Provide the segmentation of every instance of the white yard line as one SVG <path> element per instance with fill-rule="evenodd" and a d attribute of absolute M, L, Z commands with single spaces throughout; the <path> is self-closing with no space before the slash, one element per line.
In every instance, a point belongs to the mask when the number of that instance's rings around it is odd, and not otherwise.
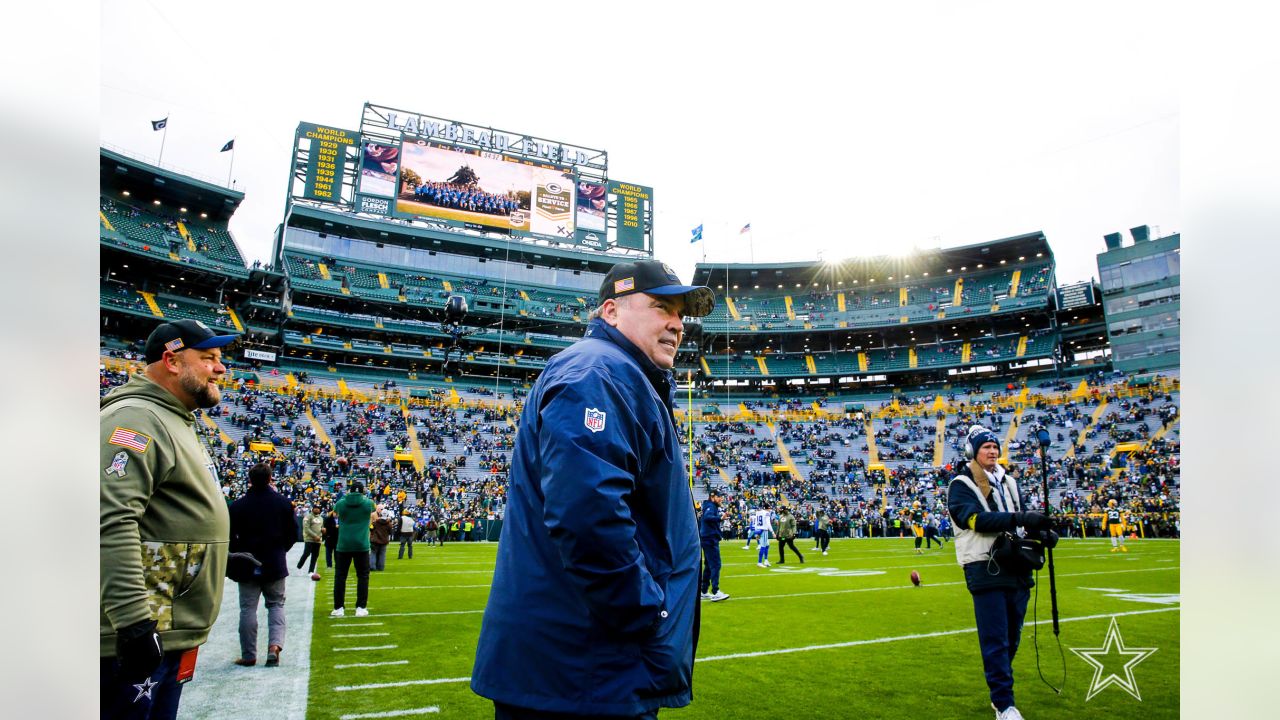
<path fill-rule="evenodd" d="M 363 663 L 357 663 L 339 664 L 333 665 L 334 669 L 342 669 L 362 667 L 375 667 L 397 665 L 405 665 L 409 664 L 409 660 L 397 660 L 393 661 L 387 661 Z"/>
<path fill-rule="evenodd" d="M 484 612 L 483 608 L 474 610 L 436 611 L 404 612 L 398 613 L 377 613 L 376 617 L 392 617 L 423 616 L 456 615 L 469 614 L 479 614 Z M 341 624 L 340 618 L 336 624 Z"/>
<path fill-rule="evenodd" d="M 904 583 L 899 585 L 882 586 L 861 588 L 853 588 L 825 591 L 818 591 L 750 596 L 732 596 L 733 600 L 750 600 L 813 596 L 834 595 L 864 592 L 917 589 Z M 1180 566 L 1168 567 L 1072 573 L 1057 573 L 1056 578 L 1072 577 L 1092 575 L 1122 574 L 1145 572 L 1178 570 Z M 960 585 L 965 585 L 965 580 L 940 583 L 925 583 L 920 587 L 940 587 Z"/>
<path fill-rule="evenodd" d="M 466 585 L 436 585 L 420 586 L 380 586 L 376 588 L 371 588 L 371 590 L 381 591 L 388 590 L 424 590 L 447 589 L 482 588 L 488 588 L 492 584 L 470 584 Z"/>
<path fill-rule="evenodd" d="M 390 632 L 375 632 L 373 633 L 336 634 L 331 636 L 335 638 L 353 638 L 376 637 L 390 636 Z"/>
<path fill-rule="evenodd" d="M 393 645 L 370 646 L 348 647 L 339 648 L 337 647 L 331 648 L 331 652 L 362 651 L 368 651 L 392 649 L 397 649 L 398 645 L 391 644 Z"/>
<path fill-rule="evenodd" d="M 461 677 L 457 678 L 446 678 L 379 683 L 345 686 L 338 686 L 332 689 L 339 692 L 358 690 L 376 689 L 439 684 L 469 682 L 470 677 Z"/>
<path fill-rule="evenodd" d="M 387 718 L 438 713 L 440 712 L 439 706 L 430 706 L 430 707 L 407 709 L 372 713 L 350 714 L 340 716 L 340 720 L 353 720 L 379 718 Z"/>
<path fill-rule="evenodd" d="M 759 657 L 783 654 L 850 647 L 893 642 L 905 640 L 913 640 L 971 633 L 976 633 L 976 628 L 972 628 L 888 637 L 838 643 L 797 647 L 697 658 L 694 662 L 708 662 L 724 660 Z M 1167 612 L 1179 612 L 1180 607 L 1144 610 L 1060 618 L 1061 623 Z M 1034 625 L 1051 624 L 1053 620 L 1044 620 L 1026 624 Z"/>

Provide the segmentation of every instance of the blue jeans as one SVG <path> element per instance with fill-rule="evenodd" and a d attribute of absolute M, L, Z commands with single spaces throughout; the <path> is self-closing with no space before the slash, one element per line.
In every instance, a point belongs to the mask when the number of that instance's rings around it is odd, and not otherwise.
<path fill-rule="evenodd" d="M 146 681 L 137 678 L 125 679 L 118 676 L 118 662 L 114 656 L 102 657 L 100 661 L 100 720 L 175 720 L 183 685 L 175 681 L 183 649 L 164 653 L 161 664 Z"/>
<path fill-rule="evenodd" d="M 995 589 L 978 592 L 972 595 L 985 675 L 989 688 L 991 702 L 999 712 L 1014 704 L 1012 663 L 1019 645 L 1021 631 L 1030 593 L 1028 589 Z"/>
<path fill-rule="evenodd" d="M 700 593 L 714 592 L 718 590 L 721 566 L 721 560 L 719 548 L 719 540 L 711 538 L 701 538 L 700 543 L 704 559 L 700 587 Z"/>

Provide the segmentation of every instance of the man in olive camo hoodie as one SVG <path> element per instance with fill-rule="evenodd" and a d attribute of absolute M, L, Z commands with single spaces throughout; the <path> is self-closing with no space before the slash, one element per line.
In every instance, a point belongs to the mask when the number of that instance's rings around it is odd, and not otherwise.
<path fill-rule="evenodd" d="M 183 684 L 194 672 L 195 648 L 204 643 L 217 616 L 222 597 L 229 533 L 229 516 L 214 464 L 194 431 L 194 409 L 214 407 L 221 398 L 216 382 L 225 372 L 220 350 L 237 336 L 219 336 L 198 320 L 182 320 L 157 326 L 145 344 L 146 369 L 102 399 L 100 410 L 100 697 L 102 718 L 175 718 Z"/>

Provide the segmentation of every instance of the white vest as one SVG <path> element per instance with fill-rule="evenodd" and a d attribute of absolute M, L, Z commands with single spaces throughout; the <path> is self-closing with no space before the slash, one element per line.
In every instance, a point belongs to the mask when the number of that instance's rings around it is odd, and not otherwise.
<path fill-rule="evenodd" d="M 955 536 L 954 545 L 956 549 L 957 563 L 963 566 L 968 563 L 986 560 L 998 533 L 983 533 L 971 529 L 966 525 L 954 522 Z M 1001 466 L 997 465 L 996 470 L 988 475 L 994 477 L 994 486 L 996 490 L 993 494 L 997 506 L 995 510 L 1001 512 L 1019 512 L 1018 493 L 1015 482 L 1008 478 Z M 970 488 L 985 512 L 993 511 L 987 500 L 971 478 L 960 474 L 953 480 L 952 485 L 961 482 Z"/>

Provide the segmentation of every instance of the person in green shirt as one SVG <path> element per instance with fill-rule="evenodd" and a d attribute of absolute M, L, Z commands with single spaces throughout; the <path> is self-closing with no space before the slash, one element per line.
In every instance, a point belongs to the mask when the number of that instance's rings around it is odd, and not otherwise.
<path fill-rule="evenodd" d="M 364 495 L 363 483 L 355 482 L 351 486 L 351 491 L 344 495 L 334 506 L 339 521 L 338 540 L 335 555 L 334 610 L 330 613 L 330 617 L 344 617 L 346 581 L 350 568 L 354 562 L 357 578 L 357 594 L 355 615 L 360 618 L 368 615 L 367 605 L 369 581 L 370 525 L 376 514 L 374 503 Z"/>
<path fill-rule="evenodd" d="M 797 557 L 800 563 L 804 564 L 804 558 L 796 546 L 794 540 L 797 532 L 795 518 L 788 507 L 784 505 L 779 508 L 778 532 L 780 557 L 779 564 L 785 564 L 785 549 L 788 544 Z"/>

